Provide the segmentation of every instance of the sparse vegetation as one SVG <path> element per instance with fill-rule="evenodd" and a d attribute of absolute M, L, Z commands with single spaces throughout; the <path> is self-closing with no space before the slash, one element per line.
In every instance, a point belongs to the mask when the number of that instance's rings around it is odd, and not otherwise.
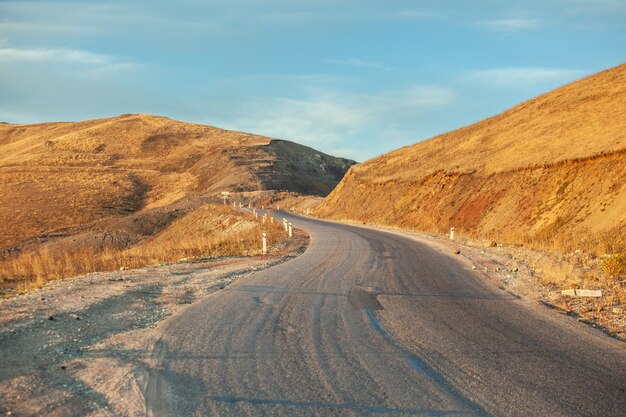
<path fill-rule="evenodd" d="M 99 251 L 92 247 L 84 247 L 62 250 L 52 250 L 46 247 L 27 252 L 15 257 L 10 257 L 0 262 L 0 284 L 11 285 L 19 291 L 25 291 L 42 286 L 48 281 L 98 271 L 115 270 L 121 268 L 133 268 L 186 259 L 226 256 L 247 256 L 260 255 L 262 251 L 261 236 L 263 232 L 267 233 L 269 244 L 275 246 L 287 239 L 279 221 L 262 223 L 260 218 L 256 221 L 251 214 L 233 210 L 227 206 L 215 204 L 207 204 L 177 220 L 159 234 L 145 239 L 127 248 L 121 249 L 107 249 Z"/>
<path fill-rule="evenodd" d="M 225 190 L 240 195 L 271 189 L 303 191 L 322 196 L 333 187 L 353 161 L 333 157 L 288 141 L 275 141 L 270 138 L 148 115 L 123 115 L 118 117 L 71 123 L 46 123 L 30 125 L 0 124 L 0 287 L 18 283 L 25 288 L 40 285 L 47 280 L 92 271 L 129 267 L 199 256 L 240 255 L 252 254 L 260 238 L 260 226 L 243 221 L 239 223 L 215 224 L 198 207 L 217 198 Z M 237 215 L 231 212 L 220 215 L 233 221 Z M 246 198 L 245 202 L 257 200 Z"/>
<path fill-rule="evenodd" d="M 603 257 L 601 264 L 601 268 L 604 273 L 609 277 L 619 277 L 626 269 L 626 262 L 625 255 L 616 253 L 614 254 L 609 254 Z"/>
<path fill-rule="evenodd" d="M 342 181 L 315 211 L 320 216 L 444 234 L 454 225 L 458 235 L 555 252 L 555 257 L 579 251 L 597 258 L 605 254 L 626 252 L 626 133 L 623 110 L 626 106 L 626 63 L 545 94 L 483 121 L 389 153 L 352 167 Z M 576 266 L 563 262 L 545 268 L 544 281 L 560 285 L 583 284 L 590 281 L 609 289 L 617 280 L 615 273 L 606 275 L 598 260 L 590 263 L 594 269 L 581 277 Z M 617 258 L 611 258 L 608 268 L 614 271 L 619 269 Z"/>

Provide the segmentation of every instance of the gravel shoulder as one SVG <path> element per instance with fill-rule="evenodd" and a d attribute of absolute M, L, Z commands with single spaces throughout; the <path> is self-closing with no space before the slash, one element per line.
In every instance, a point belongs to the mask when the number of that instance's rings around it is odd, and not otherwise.
<path fill-rule="evenodd" d="M 550 308 L 557 314 L 562 314 L 599 330 L 611 337 L 621 341 L 626 341 L 626 305 L 610 308 L 603 307 L 603 300 L 599 298 L 576 297 L 564 296 L 556 286 L 545 285 L 538 279 L 538 272 L 534 266 L 542 261 L 555 262 L 554 256 L 543 252 L 520 246 L 497 244 L 493 247 L 491 242 L 462 238 L 450 241 L 447 236 L 409 231 L 399 228 L 368 225 L 355 222 L 345 222 L 358 227 L 385 231 L 405 236 L 456 257 L 468 267 L 481 274 L 484 279 L 539 308 Z M 329 222 L 333 220 L 322 219 Z"/>
<path fill-rule="evenodd" d="M 142 393 L 147 389 L 141 385 L 148 380 L 146 373 L 150 363 L 158 359 L 159 351 L 160 326 L 169 318 L 198 301 L 223 289 L 231 283 L 251 273 L 285 262 L 302 253 L 308 245 L 308 237 L 299 231 L 294 239 L 269 256 L 210 259 L 188 262 L 181 262 L 133 270 L 89 274 L 81 277 L 51 282 L 39 290 L 0 301 L 0 415 L 25 416 L 68 416 L 148 415 Z M 126 403 L 119 404 L 122 390 Z"/>

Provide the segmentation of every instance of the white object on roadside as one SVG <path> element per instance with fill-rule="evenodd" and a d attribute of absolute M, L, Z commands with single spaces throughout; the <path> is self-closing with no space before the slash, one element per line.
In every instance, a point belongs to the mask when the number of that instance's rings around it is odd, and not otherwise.
<path fill-rule="evenodd" d="M 602 291 L 600 290 L 577 289 L 569 289 L 567 290 L 562 290 L 561 293 L 563 295 L 573 296 L 584 297 L 601 297 L 602 295 Z"/>

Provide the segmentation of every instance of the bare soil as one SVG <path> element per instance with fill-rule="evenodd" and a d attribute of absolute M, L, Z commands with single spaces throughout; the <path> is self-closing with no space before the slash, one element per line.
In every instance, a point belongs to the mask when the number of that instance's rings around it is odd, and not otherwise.
<path fill-rule="evenodd" d="M 144 368 L 136 364 L 149 363 L 159 354 L 151 349 L 158 345 L 160 323 L 203 297 L 221 290 L 234 281 L 254 271 L 268 268 L 303 253 L 309 238 L 298 230 L 296 237 L 268 256 L 205 259 L 194 262 L 181 262 L 140 269 L 91 274 L 73 279 L 54 281 L 35 291 L 0 301 L 0 399 L 0 415 L 27 416 L 113 416 L 122 408 L 116 401 L 116 392 L 123 390 L 137 393 L 136 401 L 124 404 L 123 410 L 132 410 L 131 415 L 148 415 L 143 405 L 140 386 L 147 380 Z M 109 375 L 105 380 L 100 375 Z"/>

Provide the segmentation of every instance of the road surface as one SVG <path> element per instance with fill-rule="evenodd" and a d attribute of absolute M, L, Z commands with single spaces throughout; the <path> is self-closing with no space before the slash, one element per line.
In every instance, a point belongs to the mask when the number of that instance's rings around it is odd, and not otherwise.
<path fill-rule="evenodd" d="M 451 254 L 396 234 L 281 214 L 312 236 L 309 249 L 296 259 L 242 279 L 169 320 L 152 354 L 158 364 L 146 374 L 145 400 L 151 415 L 194 416 L 396 416 L 412 415 L 437 416 L 626 416 L 626 351 L 623 344 L 556 312 L 525 302 L 481 278 Z"/>

